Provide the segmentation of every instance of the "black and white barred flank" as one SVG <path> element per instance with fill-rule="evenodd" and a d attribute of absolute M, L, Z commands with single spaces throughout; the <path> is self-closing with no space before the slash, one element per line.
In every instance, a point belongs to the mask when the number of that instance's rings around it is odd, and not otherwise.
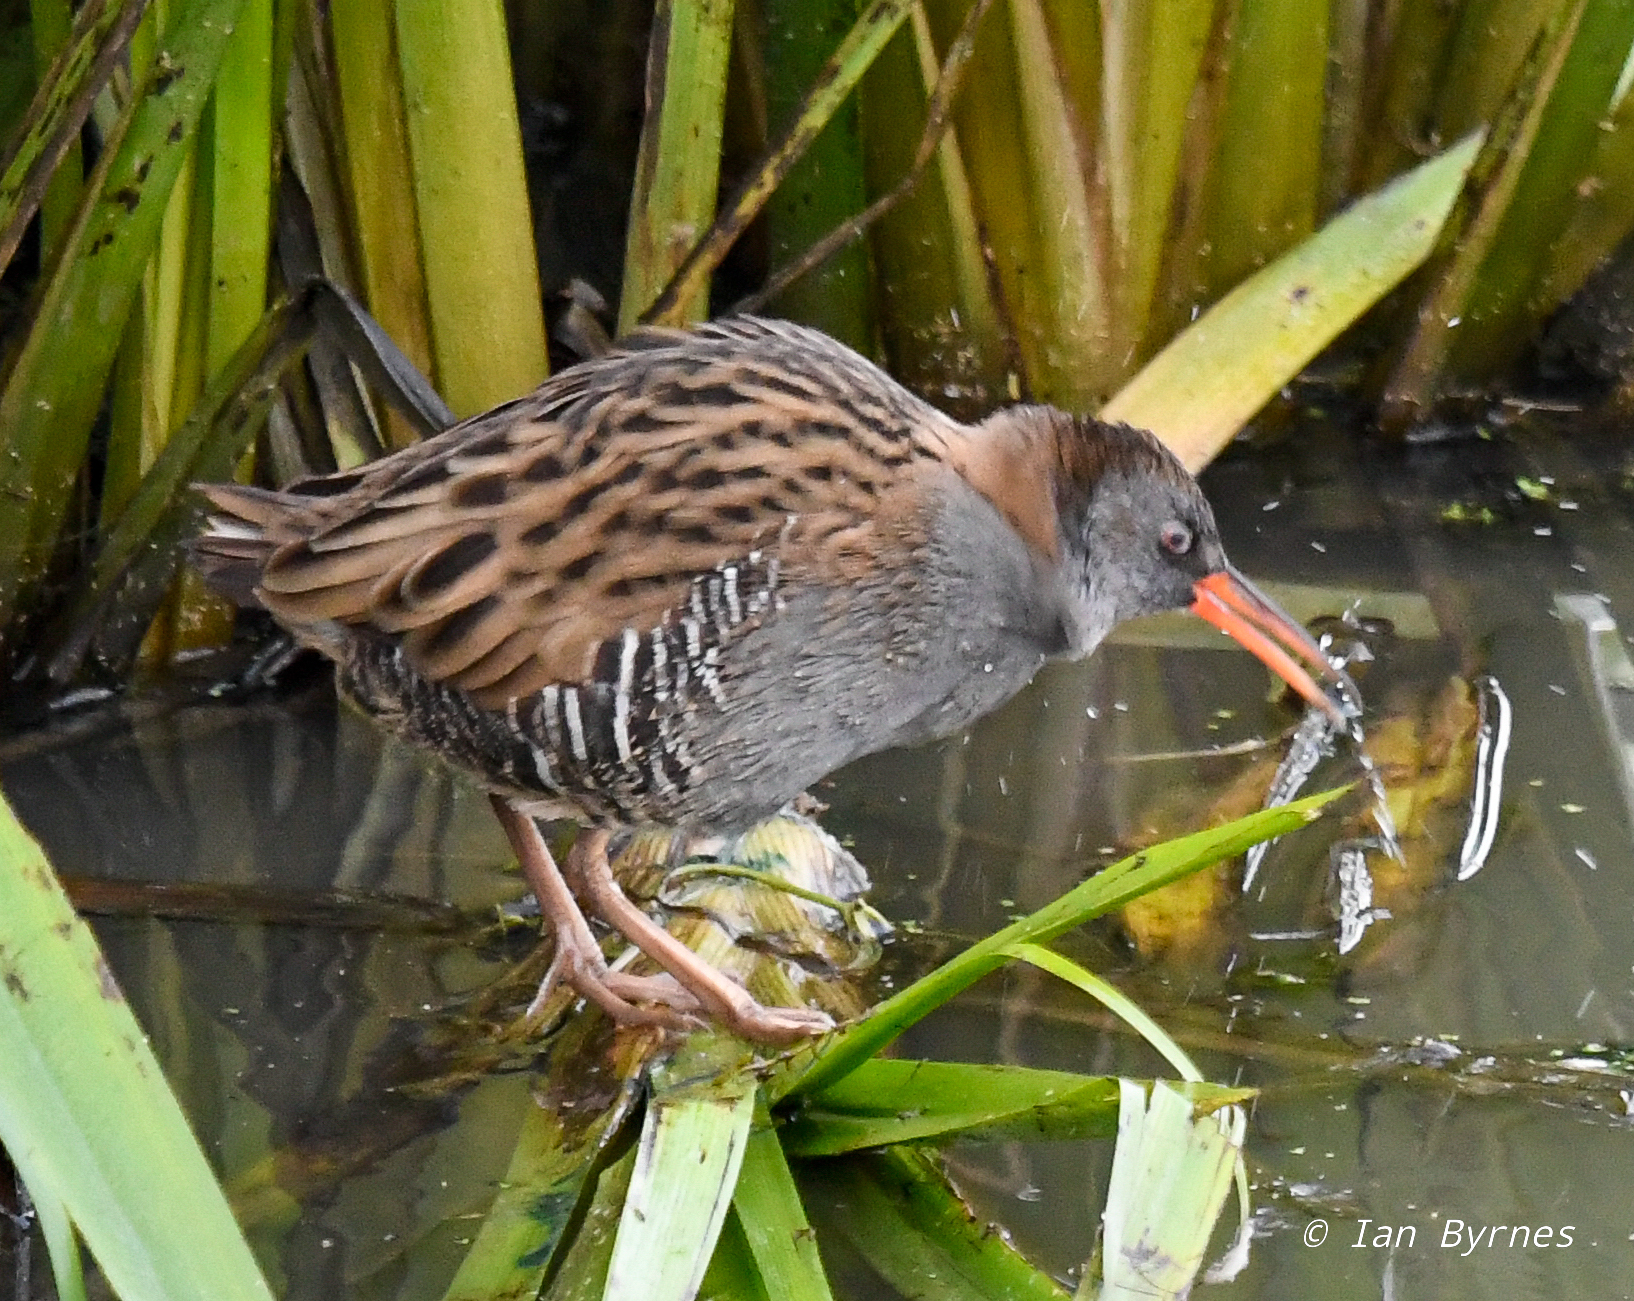
<path fill-rule="evenodd" d="M 417 674 L 398 645 L 379 641 L 362 644 L 342 675 L 344 688 L 367 712 L 383 717 L 405 740 L 432 747 L 482 779 L 521 794 L 564 800 L 601 823 L 626 824 L 648 821 L 668 808 L 680 812 L 699 772 L 692 742 L 700 713 L 713 714 L 730 708 L 729 687 L 722 670 L 722 651 L 733 636 L 778 608 L 778 559 L 756 549 L 741 561 L 723 564 L 694 580 L 681 611 L 645 632 L 628 628 L 599 647 L 591 680 L 580 684 L 552 684 L 497 711 L 478 706 L 466 693 Z"/>

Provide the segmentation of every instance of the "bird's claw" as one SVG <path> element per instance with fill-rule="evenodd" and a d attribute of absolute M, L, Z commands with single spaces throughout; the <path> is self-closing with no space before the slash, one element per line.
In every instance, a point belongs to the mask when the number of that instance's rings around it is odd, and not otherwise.
<path fill-rule="evenodd" d="M 568 871 L 594 912 L 666 971 L 654 977 L 610 970 L 575 897 L 530 818 L 496 795 L 492 801 L 532 888 L 555 930 L 556 954 L 526 1014 L 530 1020 L 540 1017 L 554 988 L 565 983 L 619 1024 L 655 1025 L 684 1030 L 700 1028 L 711 1017 L 734 1034 L 759 1043 L 786 1044 L 831 1030 L 835 1024 L 827 1014 L 807 1008 L 767 1007 L 656 924 L 627 899 L 614 880 L 606 854 L 607 832 L 593 829 L 583 830 L 567 861 Z"/>
<path fill-rule="evenodd" d="M 540 1020 L 552 994 L 563 984 L 605 1012 L 616 1023 L 630 1025 L 657 1025 L 680 1030 L 698 1029 L 704 1024 L 698 1000 L 666 974 L 648 977 L 610 970 L 598 948 L 585 956 L 572 942 L 564 943 L 558 933 L 556 953 L 524 1016 L 529 1023 Z"/>

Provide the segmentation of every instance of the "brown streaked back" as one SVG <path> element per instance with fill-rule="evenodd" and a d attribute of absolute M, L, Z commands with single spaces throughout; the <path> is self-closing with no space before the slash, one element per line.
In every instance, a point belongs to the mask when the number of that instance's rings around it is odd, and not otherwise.
<path fill-rule="evenodd" d="M 972 433 L 917 399 L 863 359 L 814 330 L 742 318 L 686 332 L 646 331 L 612 353 L 563 373 L 532 394 L 359 471 L 295 485 L 281 494 L 219 486 L 206 491 L 223 514 L 197 550 L 217 563 L 217 581 L 243 589 L 243 565 L 261 562 L 255 594 L 280 620 L 296 629 L 333 622 L 394 636 L 423 676 L 467 691 L 490 708 L 554 683 L 584 682 L 593 672 L 596 650 L 625 629 L 658 627 L 687 597 L 696 578 L 767 550 L 829 582 L 856 579 L 878 552 L 883 534 L 911 548 L 920 530 L 926 474 Z"/>

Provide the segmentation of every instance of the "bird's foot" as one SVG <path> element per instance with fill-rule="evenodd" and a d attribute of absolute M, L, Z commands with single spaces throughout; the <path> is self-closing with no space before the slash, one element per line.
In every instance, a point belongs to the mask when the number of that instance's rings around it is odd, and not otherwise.
<path fill-rule="evenodd" d="M 583 898 L 594 912 L 672 976 L 675 982 L 708 1014 L 735 1035 L 761 1043 L 786 1044 L 831 1030 L 835 1022 L 822 1012 L 807 1008 L 766 1007 L 746 991 L 655 923 L 625 896 L 613 878 L 606 850 L 608 832 L 584 828 L 570 853 L 566 866 Z"/>
<path fill-rule="evenodd" d="M 606 852 L 607 832 L 584 829 L 568 858 L 568 868 L 593 911 L 666 971 L 664 975 L 640 976 L 610 969 L 574 894 L 551 855 L 533 820 L 496 795 L 490 799 L 527 879 L 555 931 L 556 954 L 527 1013 L 530 1018 L 540 1014 L 554 989 L 565 983 L 620 1024 L 657 1025 L 678 1029 L 697 1029 L 708 1016 L 742 1038 L 781 1045 L 833 1029 L 833 1019 L 809 1008 L 768 1008 L 657 925 L 627 899 L 612 876 Z"/>
<path fill-rule="evenodd" d="M 491 800 L 525 875 L 555 933 L 555 955 L 525 1015 L 531 1020 L 541 1014 L 552 992 L 563 982 L 620 1024 L 657 1025 L 675 1029 L 694 1029 L 702 1025 L 700 1002 L 670 976 L 643 977 L 610 969 L 577 903 L 532 820 L 495 795 Z"/>
<path fill-rule="evenodd" d="M 597 946 L 586 955 L 572 942 L 564 943 L 558 931 L 556 954 L 524 1016 L 531 1022 L 542 1016 L 551 996 L 563 983 L 622 1025 L 656 1025 L 683 1030 L 698 1029 L 705 1023 L 698 1000 L 666 973 L 658 976 L 639 976 L 610 969 Z"/>

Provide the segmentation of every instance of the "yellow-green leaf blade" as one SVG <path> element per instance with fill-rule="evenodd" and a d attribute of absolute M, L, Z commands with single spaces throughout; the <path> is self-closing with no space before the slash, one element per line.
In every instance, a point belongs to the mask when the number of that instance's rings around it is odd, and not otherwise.
<path fill-rule="evenodd" d="M 458 416 L 471 415 L 532 389 L 548 372 L 541 299 L 504 14 L 499 3 L 456 5 L 408 3 L 396 6 L 396 23 L 422 255 L 439 389 Z"/>
<path fill-rule="evenodd" d="M 0 800 L 0 1138 L 27 1182 L 60 1199 L 122 1301 L 264 1301 L 271 1297 L 202 1152 L 88 929 L 73 913 L 40 850 Z"/>
<path fill-rule="evenodd" d="M 1419 265 L 1429 253 L 1480 143 L 1474 136 L 1358 202 L 1303 243 L 1240 284 L 1174 340 L 1102 409 L 1101 418 L 1151 428 L 1194 470 L 1207 463 L 1260 407 L 1352 322 Z"/>

